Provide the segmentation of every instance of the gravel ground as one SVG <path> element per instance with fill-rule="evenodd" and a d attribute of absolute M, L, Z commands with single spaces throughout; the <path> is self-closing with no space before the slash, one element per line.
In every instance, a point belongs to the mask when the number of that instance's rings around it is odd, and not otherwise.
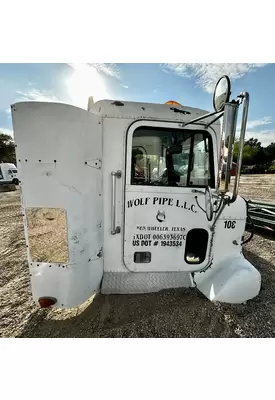
<path fill-rule="evenodd" d="M 240 194 L 247 199 L 263 201 L 273 203 L 275 203 L 275 174 L 271 175 L 262 175 L 254 174 L 252 175 L 242 175 L 240 181 Z M 232 178 L 232 185 L 234 181 Z"/>
<path fill-rule="evenodd" d="M 275 244 L 274 240 L 256 235 L 252 241 L 245 246 L 245 255 L 262 273 L 262 288 L 259 296 L 243 305 L 212 304 L 199 292 L 194 289 L 186 289 L 167 291 L 155 294 L 123 296 L 113 295 L 98 295 L 80 307 L 67 310 L 40 310 L 32 303 L 22 219 L 20 211 L 19 193 L 17 192 L 0 193 L 0 337 L 7 337 L 275 337 Z M 251 193 L 254 199 L 275 200 L 275 176 L 242 176 L 240 193 L 248 198 Z"/>

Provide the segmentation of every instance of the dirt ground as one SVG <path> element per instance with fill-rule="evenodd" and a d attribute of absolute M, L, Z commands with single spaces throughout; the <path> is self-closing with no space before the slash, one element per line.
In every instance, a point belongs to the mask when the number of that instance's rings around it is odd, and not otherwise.
<path fill-rule="evenodd" d="M 275 203 L 275 174 L 262 175 L 255 174 L 251 175 L 242 175 L 240 179 L 240 187 L 239 194 L 248 199 L 254 200 L 258 200 L 266 202 Z"/>
<path fill-rule="evenodd" d="M 18 191 L 15 192 L 0 193 L 0 337 L 7 337 L 275 337 L 275 243 L 274 239 L 256 235 L 252 241 L 245 246 L 245 255 L 258 269 L 262 275 L 262 288 L 259 296 L 243 305 L 212 304 L 199 292 L 194 289 L 185 289 L 165 291 L 156 294 L 138 295 L 98 295 L 80 307 L 68 310 L 39 310 L 31 299 L 30 286 L 22 219 Z M 244 175 L 241 179 L 240 194 L 247 198 L 275 202 L 275 175 Z"/>

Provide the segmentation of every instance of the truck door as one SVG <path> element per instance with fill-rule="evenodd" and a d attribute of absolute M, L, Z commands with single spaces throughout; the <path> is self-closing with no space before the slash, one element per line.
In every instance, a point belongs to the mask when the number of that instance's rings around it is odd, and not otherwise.
<path fill-rule="evenodd" d="M 22 205 L 33 296 L 36 302 L 42 298 L 54 298 L 56 307 L 73 307 L 82 303 L 99 290 L 103 274 L 102 240 L 102 175 L 101 171 L 102 141 L 101 121 L 99 117 L 82 109 L 63 104 L 32 102 L 23 102 L 12 105 L 12 117 L 16 148 L 17 163 L 19 175 Z"/>
<path fill-rule="evenodd" d="M 212 137 L 210 133 L 200 128 L 180 129 L 178 124 L 147 121 L 143 121 L 133 124 L 128 132 L 127 140 L 125 202 L 124 263 L 128 269 L 135 272 L 164 271 L 195 271 L 206 267 L 211 261 L 211 237 L 210 224 L 203 211 L 204 205 L 204 194 L 195 194 L 192 190 L 201 188 L 202 193 L 207 185 L 215 188 L 213 145 Z"/>

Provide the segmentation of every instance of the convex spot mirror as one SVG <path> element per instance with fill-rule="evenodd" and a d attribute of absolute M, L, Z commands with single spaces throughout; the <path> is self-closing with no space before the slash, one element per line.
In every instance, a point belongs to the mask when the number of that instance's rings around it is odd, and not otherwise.
<path fill-rule="evenodd" d="M 208 186 L 207 185 L 205 192 L 205 210 L 208 222 L 209 220 L 210 222 L 213 218 L 213 198 L 211 188 Z"/>
<path fill-rule="evenodd" d="M 216 112 L 220 112 L 224 110 L 225 105 L 229 100 L 231 92 L 231 85 L 229 77 L 227 75 L 223 75 L 218 81 L 215 87 L 213 99 L 213 105 Z"/>

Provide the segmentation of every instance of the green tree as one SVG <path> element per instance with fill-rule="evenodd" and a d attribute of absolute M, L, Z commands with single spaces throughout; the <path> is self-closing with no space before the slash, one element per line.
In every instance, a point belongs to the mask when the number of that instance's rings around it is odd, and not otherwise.
<path fill-rule="evenodd" d="M 275 160 L 275 144 L 273 141 L 268 147 L 262 147 L 261 142 L 258 141 L 258 139 L 250 138 L 249 140 L 245 141 L 244 145 L 243 154 L 242 165 L 258 165 L 267 166 L 271 164 L 271 162 Z M 236 141 L 234 145 L 233 159 L 236 163 L 239 149 L 239 141 Z"/>
<path fill-rule="evenodd" d="M 13 138 L 9 135 L 0 132 L 0 162 L 9 163 L 16 163 L 15 146 L 15 144 Z"/>
<path fill-rule="evenodd" d="M 260 149 L 257 145 L 252 142 L 247 141 L 244 145 L 243 151 L 242 164 L 245 165 L 254 165 L 256 162 L 257 156 L 260 150 Z M 233 161 L 236 162 L 238 157 L 239 147 L 239 141 L 236 141 L 234 145 L 233 157 Z"/>
<path fill-rule="evenodd" d="M 245 142 L 245 145 L 247 145 L 251 147 L 254 147 L 261 148 L 261 142 L 258 141 L 258 139 L 250 138 L 249 140 Z"/>
<path fill-rule="evenodd" d="M 271 162 L 275 160 L 275 144 L 273 141 L 270 145 L 265 148 L 266 152 L 266 156 L 268 161 Z"/>

